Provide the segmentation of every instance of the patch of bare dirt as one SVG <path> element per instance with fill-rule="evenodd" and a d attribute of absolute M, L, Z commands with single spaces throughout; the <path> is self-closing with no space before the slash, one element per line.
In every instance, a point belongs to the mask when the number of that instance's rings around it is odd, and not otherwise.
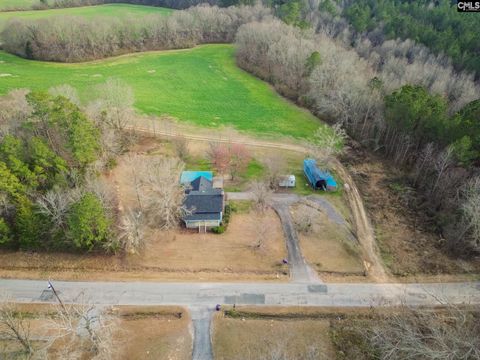
<path fill-rule="evenodd" d="M 455 274 L 476 273 L 480 272 L 480 265 L 450 258 L 442 251 L 441 238 L 430 229 L 423 214 L 407 204 L 399 193 L 394 191 L 395 183 L 405 175 L 401 172 L 378 157 L 363 150 L 356 146 L 354 150 L 350 149 L 345 157 L 350 172 L 360 190 L 374 227 L 378 245 L 384 262 L 394 275 L 407 277 Z"/>

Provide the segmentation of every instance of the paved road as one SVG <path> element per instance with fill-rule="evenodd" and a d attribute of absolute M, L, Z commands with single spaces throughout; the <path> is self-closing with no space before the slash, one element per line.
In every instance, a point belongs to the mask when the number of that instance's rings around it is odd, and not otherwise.
<path fill-rule="evenodd" d="M 470 303 L 480 305 L 480 282 L 462 283 L 400 284 L 378 284 L 374 283 L 344 284 L 261 283 L 166 283 L 132 282 L 70 282 L 58 281 L 53 284 L 66 302 L 84 298 L 97 304 L 112 305 L 178 305 L 192 307 L 210 307 L 216 304 L 257 305 L 306 306 L 342 306 L 347 307 L 360 306 L 390 306 L 404 303 L 410 305 L 437 305 L 439 299 L 454 304 Z M 35 280 L 12 280 L 0 279 L 0 288 L 8 293 L 19 302 L 41 302 L 42 292 L 47 289 L 47 282 Z"/>

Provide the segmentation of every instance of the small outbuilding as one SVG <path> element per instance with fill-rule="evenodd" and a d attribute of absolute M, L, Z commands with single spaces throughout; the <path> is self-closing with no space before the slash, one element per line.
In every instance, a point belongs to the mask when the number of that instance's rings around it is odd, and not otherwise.
<path fill-rule="evenodd" d="M 333 191 L 337 190 L 337 184 L 330 172 L 325 170 L 321 170 L 317 167 L 316 160 L 308 158 L 304 160 L 304 171 L 305 175 L 313 189 L 315 190 L 319 189 L 325 191 Z"/>
<path fill-rule="evenodd" d="M 285 176 L 281 176 L 279 180 L 279 187 L 286 188 L 290 188 L 295 187 L 296 183 L 296 180 L 295 175 L 283 175 Z"/>

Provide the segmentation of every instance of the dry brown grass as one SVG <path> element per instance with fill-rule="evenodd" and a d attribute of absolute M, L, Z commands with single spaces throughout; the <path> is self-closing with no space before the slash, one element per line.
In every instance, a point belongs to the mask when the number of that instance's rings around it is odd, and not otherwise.
<path fill-rule="evenodd" d="M 118 349 L 116 358 L 120 360 L 154 359 L 163 360 L 184 360 L 191 359 L 192 344 L 192 340 L 189 328 L 190 322 L 190 318 L 187 312 L 183 308 L 168 307 L 164 308 L 160 307 L 120 307 L 114 309 L 114 313 L 116 313 L 120 319 L 119 326 L 120 330 L 116 334 L 116 342 L 121 345 Z M 181 319 L 176 315 L 182 313 Z"/>
<path fill-rule="evenodd" d="M 319 273 L 327 273 L 351 275 L 362 275 L 364 270 L 358 244 L 349 235 L 346 228 L 337 225 L 330 221 L 325 213 L 305 204 L 297 204 L 290 209 L 294 220 L 304 211 L 313 212 L 314 216 L 312 216 L 313 221 L 311 231 L 307 233 L 298 232 L 301 250 L 307 261 L 314 266 Z"/>
<path fill-rule="evenodd" d="M 184 360 L 191 359 L 192 341 L 190 330 L 190 318 L 188 312 L 180 307 L 162 307 L 120 306 L 109 310 L 115 320 L 116 328 L 114 332 L 114 346 L 113 359 L 124 360 L 144 359 L 167 360 Z M 37 340 L 33 342 L 34 349 L 40 349 L 44 346 L 44 342 L 38 340 L 48 335 L 48 325 L 55 310 L 55 306 L 44 304 L 19 304 L 17 310 L 28 314 L 28 321 L 32 338 Z M 0 359 L 4 355 L 20 350 L 19 346 L 13 341 L 0 341 Z M 57 352 L 62 343 L 54 343 L 48 353 L 48 358 L 62 360 L 64 358 L 59 358 Z M 177 315 L 181 313 L 181 318 Z"/>
<path fill-rule="evenodd" d="M 193 280 L 216 281 L 227 280 L 231 281 L 254 280 L 288 280 L 280 261 L 287 256 L 280 222 L 274 211 L 270 210 L 264 213 L 271 225 L 271 230 L 262 250 L 256 250 L 251 246 L 255 239 L 258 216 L 255 212 L 233 215 L 227 231 L 223 234 L 199 234 L 194 232 L 182 231 L 168 233 L 162 232 L 152 232 L 144 251 L 137 255 L 113 256 L 88 254 L 80 255 L 73 254 L 17 253 L 6 252 L 0 253 L 0 275 L 5 277 L 28 278 L 49 278 L 75 280 L 87 279 L 92 280 L 116 280 L 125 281 L 138 279 L 147 280 L 173 280 L 186 281 Z"/>
<path fill-rule="evenodd" d="M 245 360 L 268 359 L 271 354 L 275 352 L 287 355 L 290 359 L 307 359 L 307 353 L 317 349 L 319 355 L 312 358 L 319 359 L 333 359 L 335 354 L 329 336 L 329 328 L 330 324 L 328 320 L 312 320 L 308 319 L 298 320 L 281 320 L 235 319 L 224 317 L 220 314 L 215 315 L 213 325 L 213 338 L 212 340 L 215 360 Z"/>
<path fill-rule="evenodd" d="M 279 265 L 285 256 L 286 252 L 282 229 L 279 219 L 273 211 L 269 210 L 264 214 L 271 225 L 271 232 L 263 250 L 259 251 L 253 249 L 251 245 L 256 237 L 256 229 L 253 225 L 257 223 L 258 215 L 254 212 L 243 214 L 234 214 L 226 232 L 222 234 L 207 233 L 203 234 L 187 231 L 181 231 L 170 233 L 153 232 L 147 246 L 145 253 L 137 256 L 128 257 L 129 264 L 133 266 L 139 265 L 151 267 L 160 267 L 179 272 L 219 272 L 230 273 L 234 276 L 251 273 L 274 278 L 281 269 Z"/>

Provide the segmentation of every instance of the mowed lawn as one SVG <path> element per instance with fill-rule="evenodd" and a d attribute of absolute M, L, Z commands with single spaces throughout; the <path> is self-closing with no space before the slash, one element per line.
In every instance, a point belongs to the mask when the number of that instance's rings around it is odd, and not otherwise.
<path fill-rule="evenodd" d="M 82 100 L 87 101 L 93 87 L 111 77 L 122 79 L 134 89 L 136 100 L 135 106 L 140 113 L 159 115 L 167 115 L 202 126 L 217 127 L 221 125 L 232 125 L 238 129 L 256 133 L 289 135 L 298 138 L 310 136 L 322 123 L 310 113 L 290 103 L 280 96 L 266 83 L 238 68 L 235 63 L 233 45 L 205 45 L 193 49 L 135 54 L 93 62 L 78 64 L 65 64 L 30 61 L 0 51 L 0 94 L 4 94 L 15 88 L 46 89 L 59 84 L 70 84 L 78 89 Z"/>
<path fill-rule="evenodd" d="M 105 5 L 67 8 L 43 10 L 21 11 L 0 12 L 0 31 L 4 27 L 8 20 L 12 18 L 25 19 L 36 19 L 45 18 L 53 16 L 68 16 L 97 17 L 110 17 L 125 18 L 130 16 L 138 18 L 139 17 L 153 14 L 170 15 L 174 10 L 165 8 L 149 6 L 124 4 L 107 4 Z"/>

